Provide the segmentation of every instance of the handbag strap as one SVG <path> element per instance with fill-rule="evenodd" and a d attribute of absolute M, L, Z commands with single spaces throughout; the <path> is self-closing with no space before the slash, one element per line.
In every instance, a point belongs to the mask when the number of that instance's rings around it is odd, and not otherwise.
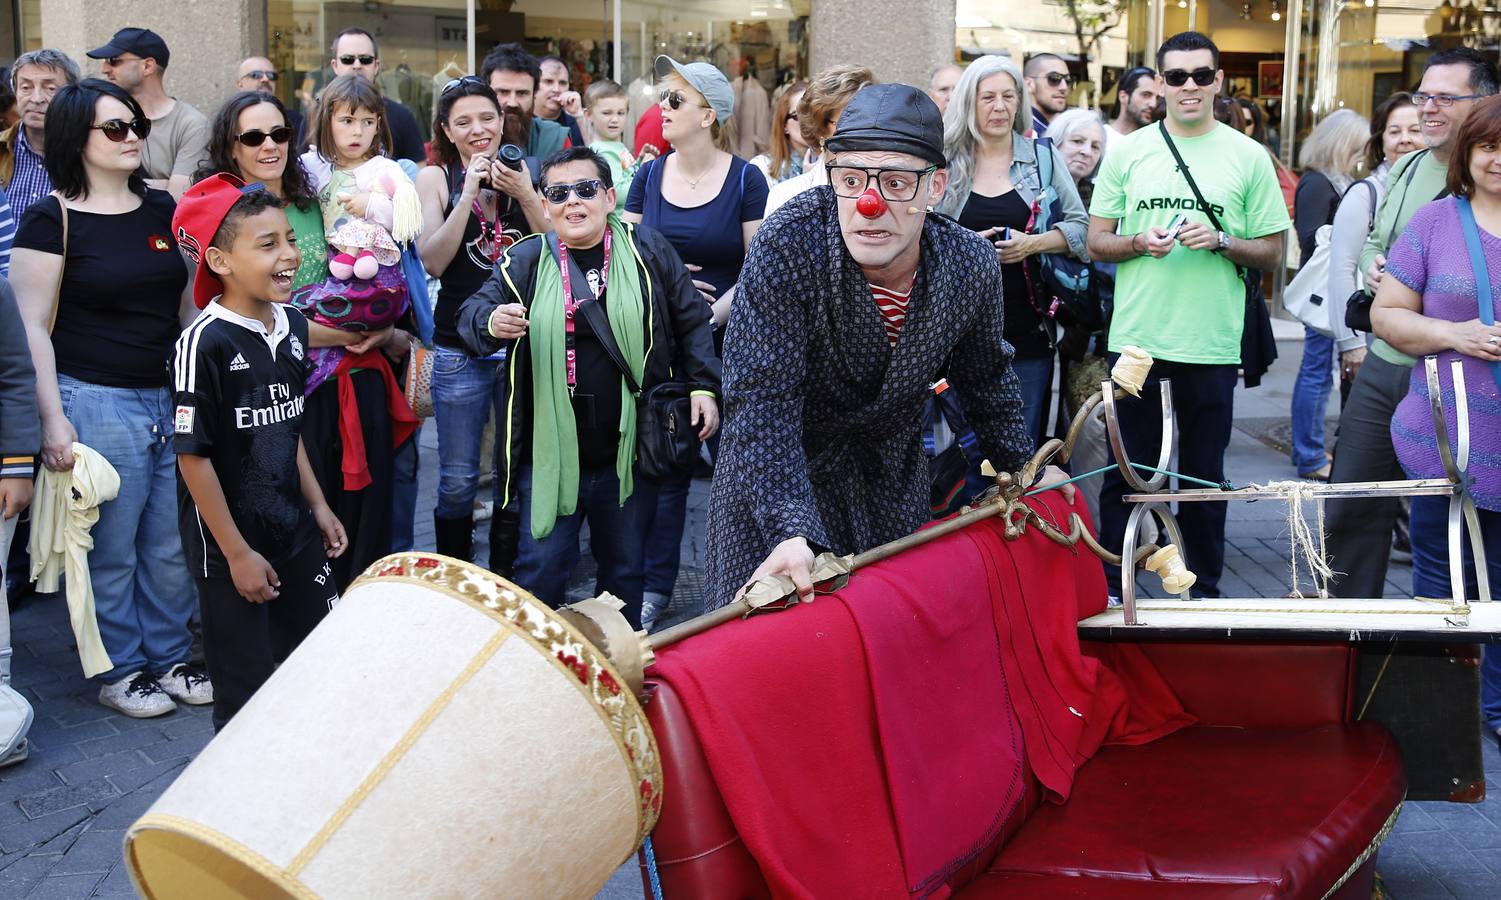
<path fill-rule="evenodd" d="M 1192 176 L 1189 168 L 1184 160 L 1165 126 L 1165 121 L 1159 121 L 1159 128 L 1166 143 L 1200 207 L 1208 216 L 1211 224 L 1216 231 L 1226 232 L 1215 214 L 1212 206 L 1208 204 Z M 1249 271 L 1238 263 L 1234 263 L 1238 276 L 1243 280 L 1247 280 Z"/>
<path fill-rule="evenodd" d="M 1455 198 L 1471 265 L 1475 275 L 1478 312 L 1480 320 L 1487 326 L 1493 326 L 1496 320 L 1491 279 L 1486 258 L 1481 245 L 1478 228 L 1469 199 L 1461 196 Z M 1501 389 L 1501 363 L 1491 362 L 1490 367 L 1493 378 Z"/>
<path fill-rule="evenodd" d="M 59 310 L 63 273 L 66 266 L 69 231 L 69 213 L 63 196 L 59 191 L 53 190 L 50 195 L 56 199 L 59 206 L 62 231 L 62 263 L 60 267 L 51 307 L 48 326 L 48 334 L 52 333 L 54 329 Z"/>
<path fill-rule="evenodd" d="M 622 374 L 632 395 L 640 397 L 641 389 L 614 338 L 612 330 L 600 302 L 589 297 L 580 296 L 575 298 L 582 300 L 575 313 L 586 321 L 606 353 Z M 571 254 L 568 259 L 571 284 L 587 288 L 586 276 L 579 268 L 575 257 Z M 547 246 L 557 259 L 558 255 L 558 240 L 555 231 L 546 235 Z"/>

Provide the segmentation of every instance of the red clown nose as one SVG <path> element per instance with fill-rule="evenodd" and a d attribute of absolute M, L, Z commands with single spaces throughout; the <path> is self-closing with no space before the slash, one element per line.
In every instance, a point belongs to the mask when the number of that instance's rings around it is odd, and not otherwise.
<path fill-rule="evenodd" d="M 875 219 L 885 214 L 888 208 L 886 201 L 875 188 L 871 186 L 857 199 L 856 208 L 861 215 L 869 219 Z"/>

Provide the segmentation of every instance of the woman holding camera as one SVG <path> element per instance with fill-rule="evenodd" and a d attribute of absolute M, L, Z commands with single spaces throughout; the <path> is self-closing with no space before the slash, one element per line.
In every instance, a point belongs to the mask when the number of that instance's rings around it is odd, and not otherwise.
<path fill-rule="evenodd" d="M 440 93 L 431 152 L 437 164 L 423 169 L 415 180 L 424 214 L 424 229 L 416 244 L 428 273 L 442 281 L 434 315 L 435 352 L 431 385 L 440 461 L 438 499 L 434 515 L 437 552 L 467 561 L 472 556 L 473 510 L 479 482 L 481 436 L 492 407 L 498 412 L 505 394 L 503 352 L 482 359 L 469 356 L 456 328 L 458 309 L 486 281 L 494 264 L 510 246 L 534 230 L 522 205 L 491 187 L 505 177 L 499 157 L 504 116 L 494 93 L 479 77 L 467 76 L 449 82 Z M 503 549 L 515 545 L 514 517 L 504 515 L 498 503 L 490 525 L 491 569 L 506 575 L 513 555 Z M 498 501 L 503 485 L 494 485 Z"/>

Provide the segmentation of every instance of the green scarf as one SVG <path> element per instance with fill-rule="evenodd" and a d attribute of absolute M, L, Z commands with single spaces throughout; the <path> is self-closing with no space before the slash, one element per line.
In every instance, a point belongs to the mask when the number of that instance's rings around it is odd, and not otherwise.
<path fill-rule="evenodd" d="M 557 516 L 576 512 L 579 489 L 579 461 L 576 424 L 566 383 L 564 301 L 561 268 L 556 254 L 550 250 L 540 258 L 529 319 L 533 409 L 532 438 L 531 535 L 539 540 L 552 532 Z M 612 244 L 604 299 L 611 332 L 638 385 L 643 377 L 646 353 L 641 267 L 630 230 L 613 211 L 607 218 Z M 616 462 L 621 506 L 632 494 L 637 422 L 636 401 L 621 376 L 620 438 Z"/>

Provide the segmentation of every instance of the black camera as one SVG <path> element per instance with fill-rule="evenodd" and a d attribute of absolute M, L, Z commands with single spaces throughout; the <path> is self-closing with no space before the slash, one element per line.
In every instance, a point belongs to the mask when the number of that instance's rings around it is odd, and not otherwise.
<path fill-rule="evenodd" d="M 516 172 L 521 170 L 524 157 L 524 151 L 516 145 L 507 143 L 502 145 L 498 152 L 497 161 Z"/>

